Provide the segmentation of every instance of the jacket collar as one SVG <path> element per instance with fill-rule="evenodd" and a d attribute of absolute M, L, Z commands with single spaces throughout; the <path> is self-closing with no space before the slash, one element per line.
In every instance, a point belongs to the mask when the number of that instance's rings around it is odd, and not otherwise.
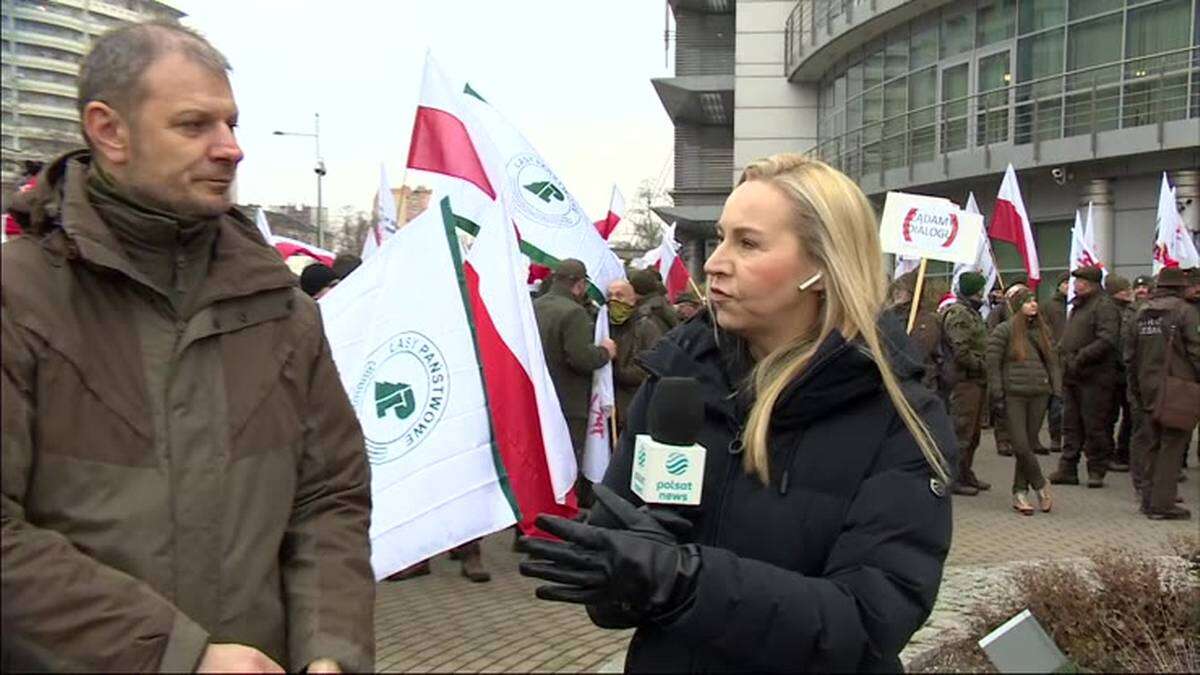
<path fill-rule="evenodd" d="M 714 331 L 711 315 L 704 309 L 695 318 L 669 334 L 651 350 L 638 359 L 642 366 L 655 377 L 676 376 L 694 377 L 700 382 L 705 393 L 705 405 L 736 423 L 744 419 L 753 400 L 748 379 L 753 367 L 743 341 L 723 331 Z M 809 366 L 780 396 L 772 417 L 773 422 L 789 428 L 804 426 L 862 397 L 876 394 L 883 384 L 878 368 L 861 339 L 848 341 L 837 331 L 823 341 Z M 879 319 L 880 338 L 890 364 L 898 378 L 903 381 L 919 379 L 922 367 L 900 321 L 885 312 Z"/>
<path fill-rule="evenodd" d="M 52 253 L 116 272 L 152 289 L 156 286 L 131 264 L 114 235 L 88 200 L 86 187 L 90 154 L 86 149 L 65 154 L 44 168 L 36 188 L 15 198 L 12 210 L 31 235 L 40 239 L 43 246 Z M 218 218 L 216 239 L 208 272 L 192 306 L 196 309 L 218 302 L 264 291 L 297 285 L 297 280 L 274 249 L 262 242 L 253 224 L 234 209 Z"/>

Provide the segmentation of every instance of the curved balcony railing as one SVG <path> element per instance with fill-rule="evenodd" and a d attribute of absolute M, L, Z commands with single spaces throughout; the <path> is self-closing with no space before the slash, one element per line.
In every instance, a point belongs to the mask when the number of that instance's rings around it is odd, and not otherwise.
<path fill-rule="evenodd" d="M 1200 47 L 1194 46 L 1036 79 L 941 102 L 874 121 L 829 138 L 823 136 L 809 154 L 836 167 L 854 179 L 878 173 L 882 184 L 884 171 L 942 159 L 959 152 L 979 150 L 1002 145 L 1032 145 L 1033 159 L 1039 162 L 1041 145 L 1050 140 L 1090 136 L 1094 152 L 1098 133 L 1157 124 L 1161 143 L 1163 125 L 1173 121 L 1200 117 Z"/>
<path fill-rule="evenodd" d="M 876 0 L 799 0 L 789 15 L 785 26 L 785 68 L 787 73 L 791 73 L 807 53 L 835 33 L 836 20 L 846 17 L 846 21 L 853 22 L 856 13 L 875 13 Z"/>

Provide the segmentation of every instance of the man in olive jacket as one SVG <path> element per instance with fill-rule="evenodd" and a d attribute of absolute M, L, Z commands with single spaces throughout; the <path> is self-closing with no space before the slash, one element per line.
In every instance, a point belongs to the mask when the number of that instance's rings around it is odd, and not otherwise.
<path fill-rule="evenodd" d="M 252 223 L 233 210 L 228 191 L 243 155 L 233 134 L 237 111 L 226 75 L 228 64 L 203 38 L 171 21 L 122 27 L 99 38 L 81 68 L 78 99 L 88 151 L 71 152 L 46 166 L 37 185 L 13 209 L 28 235 L 2 248 L 2 546 L 3 666 L 4 670 L 213 672 L 368 671 L 374 667 L 373 576 L 369 561 L 370 478 L 361 432 L 334 366 L 317 309 Z"/>
<path fill-rule="evenodd" d="M 1134 330 L 1128 331 L 1123 356 L 1129 375 L 1129 392 L 1132 404 L 1144 412 L 1134 443 L 1134 458 L 1140 465 L 1136 474 L 1142 511 L 1152 519 L 1189 519 L 1191 512 L 1175 503 L 1179 468 L 1192 431 L 1173 429 L 1157 424 L 1151 417 L 1165 373 L 1194 382 L 1200 381 L 1200 313 L 1181 296 L 1194 271 L 1184 271 L 1177 268 L 1165 268 L 1160 272 L 1157 287 L 1151 297 L 1136 313 Z"/>
<path fill-rule="evenodd" d="M 950 399 L 950 411 L 960 452 L 957 478 L 953 486 L 954 494 L 972 496 L 990 488 L 990 484 L 979 479 L 972 470 L 973 458 L 980 441 L 987 378 L 986 367 L 986 326 L 979 311 L 982 301 L 981 294 L 985 281 L 981 274 L 966 271 L 959 279 L 958 298 L 945 312 L 942 318 L 942 335 L 949 352 L 947 359 L 953 381 Z"/>
<path fill-rule="evenodd" d="M 547 365 L 569 428 L 574 450 L 578 459 L 584 447 L 593 372 L 607 364 L 616 353 L 615 343 L 610 339 L 597 346 L 594 339 L 594 324 L 579 301 L 585 296 L 588 285 L 586 268 L 580 260 L 564 259 L 551 277 L 550 290 L 535 301 L 533 305 Z"/>
<path fill-rule="evenodd" d="M 1113 440 L 1109 424 L 1117 378 L 1117 348 L 1120 323 L 1119 310 L 1101 289 L 1102 271 L 1099 267 L 1090 266 L 1077 269 L 1071 274 L 1075 279 L 1075 296 L 1059 348 L 1063 374 L 1064 419 L 1063 450 L 1058 469 L 1049 477 L 1053 484 L 1079 485 L 1077 465 L 1082 454 L 1087 456 L 1088 488 L 1104 487 L 1104 479 L 1113 450 Z"/>

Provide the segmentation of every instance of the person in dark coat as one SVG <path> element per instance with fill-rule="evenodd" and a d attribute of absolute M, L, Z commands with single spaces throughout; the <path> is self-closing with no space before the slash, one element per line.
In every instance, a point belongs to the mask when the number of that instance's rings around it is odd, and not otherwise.
<path fill-rule="evenodd" d="M 599 345 L 595 344 L 595 324 L 580 301 L 586 297 L 588 282 L 586 266 L 580 260 L 568 258 L 561 261 L 551 276 L 549 292 L 533 301 L 533 306 L 548 370 L 568 426 L 573 447 L 577 460 L 581 458 L 585 442 L 593 372 L 609 363 L 616 353 L 616 344 L 609 338 Z M 590 484 L 580 475 L 577 484 L 577 493 L 584 506 L 590 499 Z"/>
<path fill-rule="evenodd" d="M 1049 329 L 1052 345 L 1057 351 L 1065 328 L 1067 314 L 1066 307 L 1070 273 L 1064 271 L 1058 279 L 1054 293 L 1041 312 Z M 1047 416 L 1052 452 L 1058 453 L 1062 452 L 1063 402 L 1061 394 L 1051 394 Z M 1062 376 L 1062 364 L 1060 361 L 1057 366 L 1059 370 L 1058 375 L 1061 382 Z"/>
<path fill-rule="evenodd" d="M 1200 315 L 1183 296 L 1190 285 L 1191 272 L 1175 268 L 1165 268 L 1160 271 L 1156 289 L 1135 315 L 1135 330 L 1125 333 L 1130 339 L 1125 343 L 1123 357 L 1129 376 L 1129 390 L 1132 403 L 1144 412 L 1134 445 L 1135 462 L 1140 464 L 1135 473 L 1142 512 L 1154 520 L 1182 520 L 1190 518 L 1190 511 L 1176 504 L 1177 486 L 1180 464 L 1188 446 L 1191 430 L 1172 429 L 1156 422 L 1152 415 L 1166 373 L 1193 382 L 1200 382 Z"/>
<path fill-rule="evenodd" d="M 1114 402 L 1107 431 L 1111 436 L 1115 430 L 1116 437 L 1113 460 L 1109 463 L 1109 472 L 1126 472 L 1130 471 L 1132 427 L 1132 412 L 1128 397 L 1127 372 L 1122 359 L 1125 330 L 1125 324 L 1133 321 L 1137 308 L 1134 303 L 1134 293 L 1130 280 L 1115 273 L 1110 273 L 1104 280 L 1105 289 L 1118 308 L 1120 319 L 1117 348 L 1117 384 L 1114 390 Z"/>
<path fill-rule="evenodd" d="M 625 662 L 627 672 L 789 671 L 878 672 L 900 670 L 898 654 L 931 612 L 951 538 L 951 506 L 946 483 L 956 450 L 952 427 L 939 399 L 920 383 L 921 370 L 900 323 L 880 315 L 884 299 L 882 263 L 874 211 L 855 183 L 825 164 L 796 155 L 781 155 L 751 163 L 726 204 L 719 227 L 720 244 L 706 263 L 712 312 L 706 311 L 667 335 L 641 362 L 650 373 L 631 406 L 628 432 L 622 438 L 586 524 L 542 515 L 538 526 L 565 541 L 522 540 L 534 560 L 521 564 L 522 573 L 558 584 L 538 588 L 538 598 L 585 604 L 594 623 L 605 628 L 636 628 Z M 697 441 L 707 449 L 700 506 L 639 509 L 630 485 L 636 434 L 647 434 L 651 403 L 663 377 L 694 377 L 702 388 L 704 411 Z"/>
<path fill-rule="evenodd" d="M 1003 397 L 1015 461 L 1013 486 L 1013 508 L 1023 515 L 1034 515 L 1035 509 L 1027 494 L 1032 491 L 1042 512 L 1049 512 L 1052 507 L 1051 495 L 1035 454 L 1035 447 L 1050 395 L 1061 388 L 1057 378 L 1056 354 L 1050 342 L 1043 322 L 1038 320 L 1039 307 L 1035 295 L 1026 291 L 1010 299 L 1017 310 L 1013 317 L 998 326 L 988 335 L 988 362 L 989 393 L 993 397 Z"/>
<path fill-rule="evenodd" d="M 999 455 L 1008 457 L 1014 454 L 1010 435 L 1004 396 L 989 392 L 987 413 L 992 426 L 996 448 Z M 1002 301 L 993 305 L 986 320 L 988 336 L 1000 325 L 1009 320 L 1018 308 L 1013 305 L 1016 298 L 1030 292 L 1026 280 L 1022 279 L 1013 282 L 1002 294 Z M 1035 437 L 1034 448 L 1040 450 L 1040 445 Z"/>
<path fill-rule="evenodd" d="M 942 341 L 940 319 L 936 312 L 936 297 L 933 292 L 923 291 L 912 330 L 909 334 L 910 340 L 917 352 L 919 362 L 924 366 L 925 370 L 922 380 L 931 390 L 937 392 L 939 388 L 938 378 L 945 355 L 941 350 Z M 907 322 L 912 308 L 917 273 L 914 269 L 893 281 L 888 290 L 889 305 L 885 311 L 907 327 Z M 929 289 L 930 285 L 925 285 L 924 289 Z"/>
<path fill-rule="evenodd" d="M 1064 445 L 1058 468 L 1050 477 L 1051 483 L 1063 485 L 1079 485 L 1078 465 L 1081 455 L 1087 455 L 1088 488 L 1102 488 L 1113 448 L 1112 428 L 1106 428 L 1114 398 L 1117 373 L 1117 349 L 1120 320 L 1118 309 L 1101 289 L 1102 271 L 1099 267 L 1090 266 L 1077 269 L 1071 274 L 1075 279 L 1075 296 L 1059 348 L 1063 371 L 1064 425 L 1063 437 Z"/>
<path fill-rule="evenodd" d="M 661 278 L 656 270 L 648 269 L 634 271 L 630 273 L 628 279 L 636 293 L 641 297 L 641 311 L 649 315 L 658 323 L 661 330 L 664 334 L 679 324 L 679 318 L 674 307 L 667 298 L 666 291 Z"/>
<path fill-rule="evenodd" d="M 616 344 L 616 354 L 613 360 L 613 376 L 615 392 L 616 420 L 618 433 L 624 429 L 629 405 L 646 376 L 646 372 L 637 362 L 638 358 L 651 349 L 664 334 L 658 322 L 645 311 L 641 305 L 642 299 L 626 279 L 618 279 L 610 284 L 608 305 L 609 311 L 610 337 Z"/>

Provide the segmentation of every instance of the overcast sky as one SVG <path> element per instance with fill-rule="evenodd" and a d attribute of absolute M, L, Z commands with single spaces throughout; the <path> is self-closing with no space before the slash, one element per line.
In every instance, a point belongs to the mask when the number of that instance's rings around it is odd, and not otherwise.
<path fill-rule="evenodd" d="M 327 167 L 324 202 L 333 211 L 346 205 L 369 211 L 378 181 L 379 161 L 384 161 L 392 185 L 404 183 L 404 168 L 425 51 L 430 48 L 447 73 L 467 80 L 526 135 L 594 219 L 604 216 L 614 182 L 630 199 L 639 181 L 667 172 L 665 185 L 671 186 L 672 126 L 649 80 L 671 74 L 663 53 L 663 0 L 351 0 L 300 2 L 261 0 L 176 0 L 188 15 L 183 22 L 203 32 L 233 63 L 232 83 L 240 110 L 239 139 L 246 155 L 239 172 L 239 201 L 246 203 L 315 203 L 314 148 L 311 139 L 273 136 L 272 130 L 312 131 L 314 112 L 321 115 L 321 148 Z"/>

